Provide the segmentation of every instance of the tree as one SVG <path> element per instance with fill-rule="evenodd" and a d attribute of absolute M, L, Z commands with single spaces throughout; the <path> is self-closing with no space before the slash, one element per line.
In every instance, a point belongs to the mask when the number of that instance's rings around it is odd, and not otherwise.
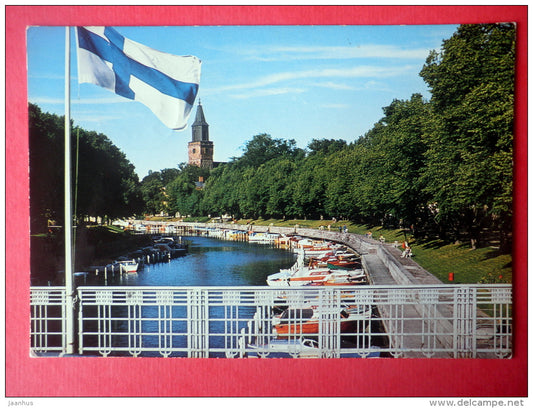
<path fill-rule="evenodd" d="M 152 214 L 157 214 L 168 210 L 167 201 L 165 194 L 165 187 L 162 179 L 161 172 L 158 171 L 154 172 L 150 170 L 147 176 L 145 176 L 141 182 L 141 186 L 140 188 L 145 205 L 145 213 Z"/>
<path fill-rule="evenodd" d="M 57 163 L 62 163 L 63 140 L 60 136 L 64 133 L 64 117 L 42 112 L 37 105 L 29 104 L 29 141 L 30 201 L 31 229 L 33 233 L 46 231 L 47 220 L 56 220 L 59 224 L 63 224 L 64 192 L 64 168 Z"/>
<path fill-rule="evenodd" d="M 337 140 L 333 139 L 314 139 L 308 144 L 308 148 L 310 151 L 310 155 L 316 154 L 322 152 L 327 154 L 331 154 L 342 150 L 347 147 L 347 142 L 341 139 Z"/>
<path fill-rule="evenodd" d="M 78 178 L 77 182 L 78 190 L 76 204 L 78 216 L 98 216 L 112 219 L 132 215 L 142 210 L 143 204 L 139 187 L 139 181 L 133 166 L 124 155 L 105 135 L 75 127 L 72 132 L 79 140 L 79 154 L 76 155 L 78 163 Z"/>
<path fill-rule="evenodd" d="M 192 165 L 189 165 L 181 163 L 180 168 L 173 171 L 167 169 L 166 176 L 175 176 L 173 178 L 167 177 L 169 181 L 165 184 L 165 174 L 162 175 L 162 183 L 164 184 L 165 196 L 168 202 L 168 210 L 173 213 L 179 213 L 187 215 L 201 215 L 201 202 L 203 194 L 202 189 L 195 184 L 201 180 L 206 180 L 209 175 L 209 169 Z"/>
<path fill-rule="evenodd" d="M 200 209 L 203 215 L 209 215 L 229 213 L 239 218 L 243 215 L 240 209 L 239 202 L 239 195 L 237 190 L 240 185 L 240 178 L 239 173 L 233 170 L 235 166 L 233 163 L 224 163 L 213 169 L 205 183 L 203 194 L 203 199 L 200 205 Z"/>
<path fill-rule="evenodd" d="M 72 188 L 77 219 L 81 220 L 85 216 L 111 218 L 132 215 L 143 207 L 139 189 L 139 181 L 133 165 L 128 161 L 123 153 L 104 135 L 74 126 L 71 130 L 72 138 Z M 46 220 L 53 220 L 62 225 L 64 214 L 64 168 L 57 163 L 64 163 L 64 117 L 42 112 L 37 105 L 29 104 L 30 171 L 30 203 L 32 222 L 32 231 L 42 231 L 46 226 Z"/>
<path fill-rule="evenodd" d="M 375 214 L 369 214 L 379 218 L 381 222 L 392 217 L 406 226 L 426 224 L 428 194 L 424 193 L 422 176 L 426 170 L 425 157 L 426 146 L 423 137 L 427 132 L 432 122 L 429 118 L 429 107 L 420 94 L 414 94 L 409 101 L 394 100 L 390 106 L 383 108 L 385 115 L 375 127 L 363 144 L 369 149 L 365 155 L 370 155 L 371 159 L 365 163 L 365 168 L 360 171 L 366 177 L 358 182 L 363 185 L 371 183 L 376 186 L 377 199 L 373 207 Z M 367 198 L 367 205 L 372 201 Z M 372 169 L 372 175 L 367 171 Z M 365 192 L 372 190 L 368 187 Z"/>
<path fill-rule="evenodd" d="M 326 215 L 324 206 L 326 202 L 325 192 L 326 188 L 332 177 L 327 170 L 327 164 L 329 156 L 322 151 L 318 150 L 311 154 L 303 160 L 300 161 L 294 171 L 294 175 L 291 179 L 289 187 L 292 192 L 292 209 L 289 215 L 304 217 L 317 218 Z"/>
<path fill-rule="evenodd" d="M 515 36 L 514 24 L 489 24 L 485 25 L 462 25 L 452 37 L 443 42 L 442 52 L 433 51 L 428 58 L 420 74 L 429 86 L 432 94 L 431 100 L 435 113 L 439 118 L 438 132 L 427 138 L 427 192 L 433 196 L 439 211 L 440 222 L 451 223 L 457 237 L 460 228 L 467 228 L 473 245 L 479 241 L 481 229 L 495 220 L 503 230 L 501 248 L 506 247 L 508 243 L 505 238 L 511 233 L 511 223 L 507 223 L 512 213 L 512 148 Z"/>
<path fill-rule="evenodd" d="M 287 141 L 283 139 L 273 139 L 269 134 L 260 134 L 253 137 L 252 140 L 248 141 L 245 146 L 243 155 L 239 158 L 235 160 L 239 167 L 251 166 L 256 168 L 272 159 L 282 156 L 287 156 L 293 158 L 304 155 L 303 150 L 296 147 L 296 141 L 292 139 Z"/>

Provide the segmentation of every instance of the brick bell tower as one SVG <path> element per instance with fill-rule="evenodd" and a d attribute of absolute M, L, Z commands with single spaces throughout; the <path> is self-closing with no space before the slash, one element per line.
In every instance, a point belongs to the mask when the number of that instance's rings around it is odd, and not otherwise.
<path fill-rule="evenodd" d="M 214 149 L 213 142 L 209 140 L 209 126 L 205 119 L 201 102 L 199 100 L 195 120 L 192 126 L 192 141 L 188 143 L 188 157 L 189 159 L 188 164 L 200 167 L 213 168 L 213 153 Z"/>

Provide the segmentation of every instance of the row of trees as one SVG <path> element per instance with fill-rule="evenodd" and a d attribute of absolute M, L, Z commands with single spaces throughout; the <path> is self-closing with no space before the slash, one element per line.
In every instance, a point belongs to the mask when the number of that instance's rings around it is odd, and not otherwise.
<path fill-rule="evenodd" d="M 436 234 L 445 239 L 456 240 L 468 235 L 475 247 L 484 231 L 498 232 L 503 249 L 508 247 L 512 225 L 513 115 L 515 27 L 511 24 L 461 25 L 455 34 L 443 43 L 442 51 L 431 51 L 420 74 L 430 88 L 431 100 L 424 100 L 420 94 L 415 94 L 408 100 L 395 100 L 385 108 L 383 118 L 362 137 L 349 144 L 341 140 L 313 140 L 305 150 L 298 148 L 293 140 L 274 139 L 270 135 L 260 134 L 247 143 L 242 156 L 218 167 L 209 174 L 203 190 L 194 189 L 194 183 L 202 171 L 185 166 L 178 170 L 179 175 L 165 186 L 168 208 L 183 214 L 202 215 L 227 213 L 236 217 L 258 218 L 305 217 L 339 217 L 366 222 L 411 228 L 416 232 Z"/>

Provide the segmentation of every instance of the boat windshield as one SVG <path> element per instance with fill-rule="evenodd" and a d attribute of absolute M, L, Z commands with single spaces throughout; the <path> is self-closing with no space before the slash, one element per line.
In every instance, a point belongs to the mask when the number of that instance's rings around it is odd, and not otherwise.
<path fill-rule="evenodd" d="M 293 320 L 300 319 L 308 319 L 312 317 L 314 312 L 313 313 L 313 309 L 307 308 L 309 309 L 288 309 L 284 311 L 280 317 L 282 319 L 289 319 Z"/>

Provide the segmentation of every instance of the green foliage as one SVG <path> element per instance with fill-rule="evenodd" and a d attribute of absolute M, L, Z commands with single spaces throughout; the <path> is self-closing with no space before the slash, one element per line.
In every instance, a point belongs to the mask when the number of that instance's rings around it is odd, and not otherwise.
<path fill-rule="evenodd" d="M 322 140 L 314 139 L 308 144 L 308 148 L 310 151 L 310 155 L 316 154 L 320 152 L 328 154 L 334 153 L 342 150 L 346 148 L 347 144 L 345 140 L 323 139 Z"/>
<path fill-rule="evenodd" d="M 239 167 L 257 167 L 273 159 L 277 159 L 281 156 L 289 157 L 294 159 L 304 154 L 302 150 L 296 147 L 296 141 L 292 139 L 287 141 L 283 139 L 273 139 L 269 134 L 260 134 L 253 137 L 253 139 L 246 143 L 243 155 L 239 158 L 234 160 Z"/>
<path fill-rule="evenodd" d="M 168 209 L 166 204 L 166 199 L 162 175 L 161 172 L 155 172 L 149 171 L 149 174 L 143 178 L 140 189 L 145 205 L 145 213 L 156 214 L 163 212 Z"/>
<path fill-rule="evenodd" d="M 62 223 L 63 217 L 64 199 L 63 166 L 57 164 L 63 163 L 63 140 L 60 136 L 64 134 L 64 118 L 43 112 L 35 105 L 29 104 L 29 138 L 30 150 L 29 154 L 30 174 L 30 202 L 31 228 L 32 232 L 40 232 L 46 229 L 46 220 L 53 219 Z"/>
<path fill-rule="evenodd" d="M 74 206 L 78 219 L 88 216 L 107 218 L 128 216 L 139 212 L 143 206 L 139 189 L 139 181 L 133 165 L 127 160 L 125 156 L 106 136 L 76 127 L 71 129 L 72 163 L 71 171 L 74 196 Z M 61 165 L 64 161 L 64 117 L 42 112 L 38 106 L 29 104 L 30 173 L 30 202 L 32 226 L 32 232 L 42 231 L 46 228 L 47 220 L 54 220 L 60 224 L 63 224 L 64 194 L 64 169 Z M 75 152 L 79 146 L 79 153 Z"/>
<path fill-rule="evenodd" d="M 203 193 L 199 184 L 201 179 L 203 180 L 208 177 L 209 173 L 208 169 L 183 164 L 179 170 L 175 172 L 174 177 L 165 184 L 166 194 L 168 201 L 167 207 L 171 213 L 179 213 L 183 215 L 198 215 L 200 212 L 200 203 L 202 199 Z M 163 183 L 166 181 L 163 178 Z"/>
<path fill-rule="evenodd" d="M 427 170 L 424 176 L 426 186 L 424 190 L 434 201 L 439 211 L 436 221 L 441 225 L 441 229 L 451 231 L 457 236 L 460 229 L 467 228 L 472 240 L 478 241 L 481 228 L 495 222 L 501 229 L 506 222 L 507 228 L 502 234 L 503 240 L 511 233 L 511 223 L 507 222 L 511 215 L 513 112 L 515 27 L 511 24 L 490 24 L 486 25 L 462 25 L 452 37 L 444 42 L 441 53 L 431 52 L 420 74 L 430 87 L 432 94 L 431 105 L 437 121 L 436 131 L 426 135 L 427 151 Z"/>
<path fill-rule="evenodd" d="M 140 210 L 142 206 L 139 189 L 139 181 L 133 165 L 128 161 L 123 153 L 104 135 L 86 131 L 80 128 L 73 129 L 73 135 L 79 137 L 78 177 L 77 212 L 78 216 L 99 216 L 113 218 L 128 216 Z"/>

